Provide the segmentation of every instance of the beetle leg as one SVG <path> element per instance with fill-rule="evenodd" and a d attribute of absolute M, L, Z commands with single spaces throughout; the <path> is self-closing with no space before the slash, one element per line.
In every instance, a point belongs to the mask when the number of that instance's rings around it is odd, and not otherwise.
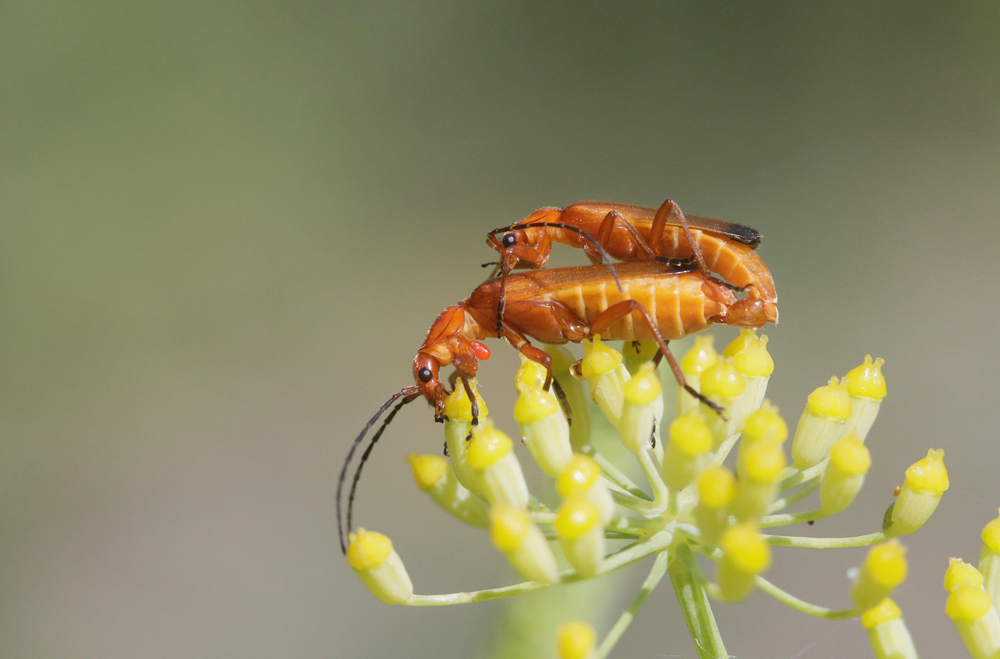
<path fill-rule="evenodd" d="M 655 253 L 659 253 L 665 227 L 672 216 L 676 216 L 676 222 L 681 228 L 692 252 L 692 258 L 697 265 L 698 269 L 704 277 L 729 289 L 738 292 L 743 292 L 743 287 L 736 286 L 717 277 L 709 272 L 699 241 L 695 240 L 690 224 L 678 205 L 673 200 L 667 199 L 657 210 L 650 230 L 650 246 Z M 663 257 L 656 257 L 659 262 Z"/>
<path fill-rule="evenodd" d="M 639 302 L 630 299 L 622 301 L 611 306 L 596 317 L 591 325 L 591 335 L 600 334 L 609 328 L 615 323 L 633 312 L 638 312 L 645 320 L 655 337 L 661 351 L 667 359 L 679 385 L 697 399 L 707 405 L 723 418 L 724 408 L 711 401 L 691 387 L 687 382 L 679 366 L 668 347 L 668 341 L 665 340 L 646 309 Z"/>
<path fill-rule="evenodd" d="M 627 221 L 618 211 L 612 210 L 606 215 L 599 228 L 596 237 L 599 244 L 607 250 L 609 247 L 613 232 L 619 228 L 629 234 L 633 243 L 640 253 L 635 260 L 658 260 L 656 253 L 646 240 L 638 231 L 631 222 Z M 593 254 L 588 250 L 588 254 L 593 262 L 600 263 L 599 255 Z"/>

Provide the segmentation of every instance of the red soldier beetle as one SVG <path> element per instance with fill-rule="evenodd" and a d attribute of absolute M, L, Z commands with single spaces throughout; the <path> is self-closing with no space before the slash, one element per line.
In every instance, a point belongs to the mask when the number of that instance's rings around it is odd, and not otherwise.
<path fill-rule="evenodd" d="M 690 266 L 666 266 L 657 262 L 628 262 L 617 264 L 617 280 L 610 265 L 599 265 L 531 271 L 485 281 L 467 299 L 445 309 L 436 319 L 415 358 L 413 368 L 415 384 L 402 389 L 383 404 L 354 441 L 339 476 L 337 496 L 338 531 L 342 550 L 346 552 L 345 533 L 351 530 L 354 497 L 364 463 L 390 421 L 403 406 L 422 395 L 435 410 L 435 419 L 443 420 L 446 390 L 439 377 L 440 367 L 452 364 L 473 405 L 473 424 L 479 415 L 469 380 L 476 375 L 480 359 L 487 354 L 481 341 L 488 337 L 503 338 L 525 356 L 547 367 L 546 388 L 552 380 L 550 356 L 529 342 L 529 337 L 544 343 L 578 342 L 598 335 L 607 340 L 656 341 L 681 387 L 721 414 L 722 409 L 689 386 L 666 343 L 718 323 L 746 327 L 762 327 L 769 319 L 761 305 L 742 305 L 732 290 Z M 346 507 L 346 528 L 342 522 L 342 498 L 348 467 L 367 433 L 388 409 L 392 408 L 367 446 L 354 473 Z M 502 295 L 507 308 L 498 330 L 494 319 Z"/>
<path fill-rule="evenodd" d="M 564 209 L 549 207 L 536 211 L 520 222 L 493 230 L 488 234 L 487 243 L 500 253 L 499 274 L 502 281 L 515 268 L 541 268 L 548 259 L 554 242 L 582 249 L 594 263 L 605 261 L 604 253 L 624 261 L 656 261 L 669 265 L 693 261 L 705 277 L 712 277 L 709 271 L 715 272 L 735 288 L 746 292 L 746 299 L 737 303 L 756 308 L 771 322 L 778 322 L 777 298 L 772 275 L 755 250 L 762 238 L 759 232 L 747 226 L 698 216 L 686 216 L 674 201 L 668 199 L 658 209 L 605 202 L 578 202 Z M 502 296 L 498 309 L 498 320 L 502 316 L 504 303 Z"/>

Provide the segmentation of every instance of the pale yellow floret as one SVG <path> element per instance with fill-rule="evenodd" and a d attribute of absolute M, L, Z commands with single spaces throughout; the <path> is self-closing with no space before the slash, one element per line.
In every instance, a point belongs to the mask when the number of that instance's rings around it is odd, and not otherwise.
<path fill-rule="evenodd" d="M 731 343 L 724 353 L 724 357 L 731 358 L 737 371 L 746 377 L 768 377 L 774 372 L 774 364 L 773 359 L 767 350 L 768 336 L 757 337 L 750 330 L 741 330 L 741 337 L 745 331 L 748 337 L 740 349 L 730 353 Z"/>
<path fill-rule="evenodd" d="M 756 525 L 745 523 L 728 528 L 724 531 L 719 542 L 723 555 L 718 567 L 717 580 L 719 597 L 727 601 L 736 601 L 745 597 L 753 590 L 756 577 L 770 566 L 771 557 L 770 548 L 758 532 Z"/>
<path fill-rule="evenodd" d="M 468 446 L 466 459 L 470 467 L 480 471 L 484 470 L 495 464 L 511 452 L 513 445 L 512 441 L 507 435 L 496 429 L 492 423 L 488 421 L 480 424 L 477 430 L 473 432 L 473 437 Z"/>
<path fill-rule="evenodd" d="M 891 621 L 901 619 L 901 611 L 898 605 L 890 598 L 884 598 L 879 604 L 866 610 L 861 617 L 861 623 L 867 629 L 871 629 Z"/>
<path fill-rule="evenodd" d="M 871 453 L 861 440 L 855 436 L 849 435 L 841 438 L 835 443 L 830 452 L 830 465 L 845 475 L 858 475 L 867 473 L 871 465 Z"/>
<path fill-rule="evenodd" d="M 830 379 L 828 384 L 815 390 L 807 398 L 807 409 L 816 415 L 844 421 L 851 415 L 851 404 L 847 381 L 840 382 L 836 376 Z"/>
<path fill-rule="evenodd" d="M 685 353 L 680 362 L 680 366 L 684 374 L 690 376 L 698 376 L 706 369 L 714 364 L 720 358 L 713 346 L 714 338 L 712 335 L 704 334 L 700 334 L 695 337 L 695 344 Z"/>
<path fill-rule="evenodd" d="M 738 471 L 743 478 L 758 482 L 775 482 L 787 464 L 785 456 L 779 445 L 763 442 L 753 443 L 742 447 L 739 454 Z"/>
<path fill-rule="evenodd" d="M 724 349 L 722 355 L 725 358 L 731 358 L 740 352 L 746 349 L 749 345 L 757 340 L 756 330 L 748 328 L 740 328 L 738 336 L 731 341 Z"/>
<path fill-rule="evenodd" d="M 491 538 L 495 546 L 502 552 L 511 552 L 519 546 L 532 527 L 532 523 L 527 511 L 513 506 L 497 505 L 490 508 L 490 518 L 491 522 L 490 531 Z"/>
<path fill-rule="evenodd" d="M 771 553 L 770 548 L 759 532 L 757 526 L 752 524 L 738 524 L 724 532 L 720 541 L 720 546 L 724 556 L 723 560 L 742 572 L 749 574 L 758 575 L 767 570 L 771 561 Z"/>
<path fill-rule="evenodd" d="M 579 621 L 573 621 L 565 624 L 560 627 L 557 640 L 558 655 L 559 659 L 587 659 L 593 655 L 593 651 L 596 644 L 596 633 L 590 625 Z"/>
<path fill-rule="evenodd" d="M 975 621 L 987 614 L 992 607 L 992 601 L 989 595 L 980 587 L 968 585 L 964 585 L 951 592 L 946 602 L 946 614 L 954 621 Z"/>
<path fill-rule="evenodd" d="M 565 540 L 576 540 L 597 526 L 600 521 L 600 511 L 596 505 L 585 499 L 577 497 L 566 500 L 559 510 L 554 527 L 558 535 Z"/>
<path fill-rule="evenodd" d="M 597 378 L 614 370 L 622 364 L 623 358 L 620 353 L 601 342 L 600 337 L 596 335 L 592 341 L 583 340 L 585 355 L 581 363 L 581 373 L 585 379 L 590 380 Z"/>
<path fill-rule="evenodd" d="M 949 478 L 943 461 L 944 449 L 930 449 L 926 457 L 910 466 L 906 471 L 906 477 L 905 484 L 909 484 L 914 490 L 930 492 L 941 494 L 949 488 Z"/>
<path fill-rule="evenodd" d="M 648 405 L 661 396 L 662 386 L 659 378 L 656 374 L 654 364 L 650 362 L 645 362 L 631 379 L 624 385 L 624 397 L 626 402 L 636 405 Z"/>
<path fill-rule="evenodd" d="M 698 456 L 711 450 L 713 442 L 712 432 L 700 414 L 694 412 L 679 416 L 671 423 L 669 431 L 669 441 L 679 451 L 689 456 Z"/>
<path fill-rule="evenodd" d="M 349 534 L 349 543 L 347 555 L 348 563 L 354 570 L 359 571 L 371 570 L 385 563 L 389 558 L 393 550 L 391 540 L 383 534 L 360 528 L 357 531 Z"/>
<path fill-rule="evenodd" d="M 844 378 L 849 382 L 848 390 L 850 395 L 878 400 L 882 400 L 887 395 L 886 382 L 881 370 L 885 360 L 879 357 L 873 361 L 871 355 L 866 355 L 863 364 L 850 371 Z"/>
<path fill-rule="evenodd" d="M 944 587 L 946 591 L 950 593 L 962 587 L 966 586 L 981 587 L 984 583 L 984 577 L 975 567 L 960 558 L 952 557 L 949 560 L 949 566 L 945 573 L 944 582 Z"/>
<path fill-rule="evenodd" d="M 884 598 L 880 603 L 864 612 L 861 617 L 862 624 L 868 631 L 869 640 L 875 659 L 917 659 L 918 655 L 912 638 L 902 618 L 900 609 L 890 598 Z"/>
<path fill-rule="evenodd" d="M 514 568 L 526 579 L 543 584 L 555 583 L 558 579 L 558 566 L 553 552 L 543 533 L 530 519 L 526 511 L 516 507 L 504 505 L 494 505 L 490 511 L 490 534 L 495 546 L 503 553 Z"/>
<path fill-rule="evenodd" d="M 581 454 L 574 454 L 570 461 L 557 478 L 556 485 L 557 490 L 562 498 L 568 498 L 580 495 L 589 490 L 598 480 L 601 474 L 600 469 L 596 462 L 588 456 Z"/>
<path fill-rule="evenodd" d="M 404 604 L 413 596 L 413 585 L 399 556 L 392 548 L 391 541 L 384 535 L 359 528 L 357 532 L 349 534 L 348 562 L 362 581 L 372 593 L 388 604 Z"/>
<path fill-rule="evenodd" d="M 718 510 L 724 509 L 732 502 L 736 495 L 736 480 L 732 472 L 726 467 L 721 464 L 704 469 L 698 476 L 695 481 L 698 492 L 700 505 L 711 509 Z"/>
<path fill-rule="evenodd" d="M 787 424 L 780 415 L 778 408 L 773 405 L 766 399 L 760 408 L 752 412 L 747 416 L 744 424 L 743 441 L 756 441 L 760 440 L 778 443 L 785 441 L 788 436 Z"/>
<path fill-rule="evenodd" d="M 743 376 L 738 373 L 732 363 L 723 361 L 718 361 L 705 370 L 701 375 L 700 381 L 701 393 L 712 399 L 725 401 L 734 399 L 744 391 L 746 385 Z"/>
<path fill-rule="evenodd" d="M 445 415 L 451 419 L 457 420 L 468 421 L 472 421 L 472 407 L 471 402 L 466 393 L 464 386 L 457 386 L 454 391 L 447 395 L 445 399 Z M 481 420 L 488 416 L 488 409 L 484 400 L 478 390 L 477 381 L 474 379 L 469 380 L 470 388 L 475 396 L 478 408 L 478 418 Z"/>
<path fill-rule="evenodd" d="M 852 503 L 863 484 L 864 478 L 871 464 L 870 453 L 861 440 L 853 435 L 847 435 L 838 440 L 830 450 L 830 459 L 826 466 L 821 482 L 820 497 L 823 511 L 827 514 L 835 514 L 845 509 Z"/>
<path fill-rule="evenodd" d="M 1000 517 L 997 517 L 986 524 L 981 533 L 981 539 L 986 547 L 995 552 L 1000 553 Z"/>
<path fill-rule="evenodd" d="M 1000 654 L 1000 618 L 989 594 L 982 588 L 971 586 L 963 586 L 949 594 L 945 607 L 946 613 L 952 620 L 972 659 L 996 659 Z"/>
<path fill-rule="evenodd" d="M 522 390 L 514 408 L 514 418 L 520 424 L 530 424 L 546 418 L 561 411 L 558 401 L 551 392 L 539 389 Z"/>
<path fill-rule="evenodd" d="M 440 456 L 432 455 L 421 455 L 414 453 L 410 453 L 406 458 L 410 465 L 412 470 L 414 479 L 418 487 L 422 490 L 427 491 L 441 481 L 447 473 L 448 469 L 448 465 L 447 460 Z"/>
<path fill-rule="evenodd" d="M 865 610 L 879 603 L 904 581 L 907 574 L 908 566 L 905 556 L 906 548 L 895 539 L 870 548 L 851 590 L 851 598 L 857 608 Z"/>
<path fill-rule="evenodd" d="M 526 391 L 537 389 L 542 389 L 548 374 L 547 369 L 541 364 L 519 353 L 521 361 L 521 365 L 515 376 L 515 390 L 522 393 Z"/>

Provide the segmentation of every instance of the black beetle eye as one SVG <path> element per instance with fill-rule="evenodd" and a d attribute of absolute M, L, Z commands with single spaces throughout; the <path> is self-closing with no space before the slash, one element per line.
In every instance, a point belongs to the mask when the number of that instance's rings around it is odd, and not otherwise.
<path fill-rule="evenodd" d="M 422 383 L 427 383 L 431 381 L 433 377 L 432 371 L 428 368 L 424 367 L 418 371 L 418 377 Z"/>
<path fill-rule="evenodd" d="M 515 245 L 517 241 L 516 236 L 511 232 L 505 234 L 502 239 L 502 243 L 503 247 L 508 248 Z"/>

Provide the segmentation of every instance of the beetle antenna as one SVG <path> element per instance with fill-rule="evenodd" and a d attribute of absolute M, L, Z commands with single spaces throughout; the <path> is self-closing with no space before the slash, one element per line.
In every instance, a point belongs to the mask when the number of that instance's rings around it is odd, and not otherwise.
<path fill-rule="evenodd" d="M 351 528 L 354 496 L 364 462 L 368 459 L 372 449 L 389 423 L 402 406 L 414 400 L 420 393 L 416 386 L 408 386 L 392 396 L 381 406 L 354 441 L 343 464 L 338 480 L 336 500 L 338 531 L 341 550 L 346 554 L 347 547 L 345 537 L 350 532 Z M 385 419 L 362 456 L 354 476 L 347 503 L 346 532 L 342 520 L 342 496 L 348 468 L 357 450 L 365 436 L 383 414 L 400 398 L 403 398 Z"/>

